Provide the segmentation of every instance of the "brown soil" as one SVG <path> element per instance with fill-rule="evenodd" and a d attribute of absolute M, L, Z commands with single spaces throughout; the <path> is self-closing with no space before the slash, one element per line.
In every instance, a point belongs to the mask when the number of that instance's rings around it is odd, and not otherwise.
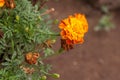
<path fill-rule="evenodd" d="M 53 0 L 49 0 L 48 4 L 46 5 L 50 8 L 55 8 L 55 12 L 50 15 L 53 17 L 51 18 L 60 20 L 67 17 L 69 15 L 76 13 L 85 13 L 88 20 L 89 26 L 89 31 L 86 35 L 84 44 L 75 46 L 74 49 L 73 49 L 58 56 L 55 56 L 48 59 L 47 62 L 53 65 L 53 69 L 52 72 L 56 72 L 60 74 L 61 75 L 60 79 L 56 79 L 59 80 L 120 80 L 120 39 L 119 35 L 120 29 L 120 23 L 119 25 L 120 18 L 119 13 L 120 15 L 120 10 L 118 11 L 114 11 L 112 12 L 113 16 L 113 22 L 115 23 L 116 27 L 116 28 L 108 32 L 100 31 L 102 32 L 96 32 L 92 29 L 98 24 L 98 22 L 102 14 L 100 11 L 83 2 L 79 0 L 59 0 L 57 1 Z M 55 46 L 57 49 L 60 45 L 59 39 L 55 45 Z M 57 30 L 59 29 L 57 28 L 59 27 L 55 26 Z M 55 80 L 53 79 L 48 79 L 51 80 Z"/>

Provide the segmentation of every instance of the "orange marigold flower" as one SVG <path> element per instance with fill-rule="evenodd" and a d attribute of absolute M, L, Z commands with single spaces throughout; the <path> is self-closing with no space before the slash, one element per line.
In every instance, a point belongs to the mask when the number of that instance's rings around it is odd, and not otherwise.
<path fill-rule="evenodd" d="M 60 25 L 59 23 L 59 27 L 61 30 L 61 34 L 60 32 L 62 39 L 66 41 L 66 44 L 71 45 L 76 44 L 80 44 L 78 43 L 82 44 L 84 41 L 83 37 L 84 39 L 84 35 L 88 30 L 88 23 L 84 15 L 82 14 L 75 14 L 73 17 L 72 15 L 65 19 L 61 21 Z"/>
<path fill-rule="evenodd" d="M 74 44 L 82 44 L 84 41 L 83 37 L 84 39 L 84 35 L 88 30 L 88 23 L 84 15 L 82 14 L 75 14 L 73 17 L 72 15 L 65 19 L 60 22 L 59 27 L 61 29 L 61 33 L 60 33 L 62 38 L 61 41 L 61 47 L 66 50 L 72 49 Z"/>
<path fill-rule="evenodd" d="M 39 57 L 40 56 L 39 53 L 34 53 L 30 52 L 26 54 L 25 57 L 26 61 L 30 64 L 36 64 L 37 62 L 37 60 Z"/>
<path fill-rule="evenodd" d="M 3 7 L 5 3 L 5 1 L 4 0 L 0 0 L 0 7 Z"/>

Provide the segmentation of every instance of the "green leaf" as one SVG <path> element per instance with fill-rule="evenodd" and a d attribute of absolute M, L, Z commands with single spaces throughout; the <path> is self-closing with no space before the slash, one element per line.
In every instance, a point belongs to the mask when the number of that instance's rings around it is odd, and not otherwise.
<path fill-rule="evenodd" d="M 50 55 L 54 54 L 54 51 L 50 48 L 46 48 L 44 51 L 45 57 L 52 56 Z"/>
<path fill-rule="evenodd" d="M 12 55 L 11 59 L 14 60 L 15 59 L 17 55 L 16 51 L 14 51 L 14 53 Z"/>
<path fill-rule="evenodd" d="M 4 66 L 10 66 L 11 64 L 9 62 L 0 63 Z"/>

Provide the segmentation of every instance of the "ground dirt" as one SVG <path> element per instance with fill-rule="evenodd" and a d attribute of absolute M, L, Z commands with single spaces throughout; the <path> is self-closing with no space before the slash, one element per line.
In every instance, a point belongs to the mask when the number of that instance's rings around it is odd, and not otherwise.
<path fill-rule="evenodd" d="M 85 37 L 85 41 L 84 44 L 75 46 L 74 49 L 71 50 L 67 52 L 67 51 L 60 55 L 52 57 L 45 61 L 48 61 L 46 62 L 53 65 L 53 69 L 52 72 L 56 72 L 60 74 L 61 76 L 58 80 L 120 80 L 120 26 L 119 28 L 120 24 L 120 9 L 111 12 L 113 16 L 113 19 L 112 19 L 115 24 L 116 28 L 111 30 L 108 32 L 103 32 L 105 31 L 99 32 L 95 32 L 93 29 L 98 23 L 99 20 L 102 15 L 101 11 L 98 10 L 92 7 L 88 4 L 83 2 L 84 1 L 76 0 L 56 0 L 58 1 L 53 0 L 49 0 L 48 4 L 46 5 L 50 8 L 55 8 L 55 12 L 51 13 L 52 18 L 60 20 L 67 17 L 69 15 L 76 13 L 84 13 L 86 16 L 88 20 L 89 26 L 89 30 Z M 54 45 L 55 49 L 58 49 L 60 46 L 60 41 L 58 38 L 57 44 Z M 56 30 L 58 30 L 59 32 L 58 26 L 55 26 Z M 55 80 L 52 78 L 48 79 L 51 80 Z"/>

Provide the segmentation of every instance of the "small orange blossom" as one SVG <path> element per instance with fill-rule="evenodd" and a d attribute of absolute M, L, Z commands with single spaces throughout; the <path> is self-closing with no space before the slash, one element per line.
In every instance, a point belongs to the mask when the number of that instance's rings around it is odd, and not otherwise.
<path fill-rule="evenodd" d="M 3 7 L 5 3 L 5 1 L 4 0 L 0 0 L 0 7 Z"/>
<path fill-rule="evenodd" d="M 30 64 L 36 64 L 37 62 L 37 60 L 39 57 L 40 56 L 39 53 L 34 53 L 30 52 L 26 54 L 25 57 L 26 61 Z"/>
<path fill-rule="evenodd" d="M 81 45 L 84 41 L 83 36 L 84 38 L 84 34 L 88 31 L 88 23 L 84 15 L 82 14 L 75 14 L 73 17 L 72 15 L 65 19 L 60 22 L 59 27 L 61 30 L 61 34 L 60 32 L 62 39 L 66 41 L 66 44 L 71 45 L 75 44 L 79 44 L 80 43 Z"/>

